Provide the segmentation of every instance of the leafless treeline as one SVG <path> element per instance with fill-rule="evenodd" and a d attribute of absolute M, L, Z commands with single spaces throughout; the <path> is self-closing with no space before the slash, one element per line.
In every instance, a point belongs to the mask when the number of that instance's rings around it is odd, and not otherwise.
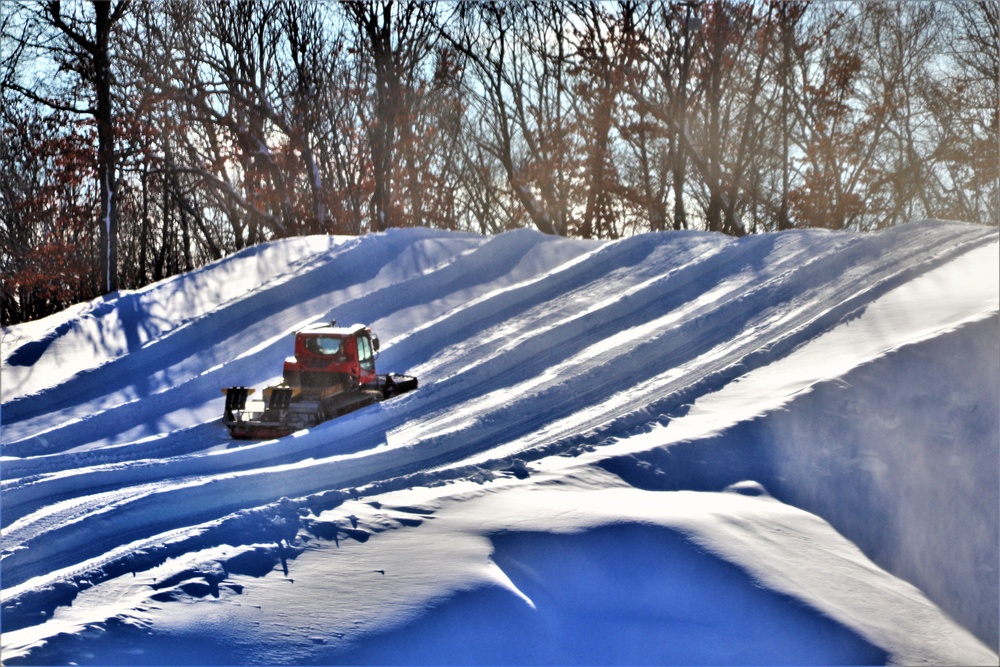
<path fill-rule="evenodd" d="M 1000 8 L 991 0 L 955 2 L 826 2 L 799 0 L 484 2 L 343 2 L 179 0 L 24 0 L 4 3 L 0 195 L 0 302 L 4 324 L 31 319 L 100 293 L 143 285 L 271 238 L 313 233 L 357 234 L 415 225 L 490 233 L 529 225 L 551 234 L 609 239 L 649 230 L 702 229 L 738 234 L 802 227 L 872 229 L 930 216 L 996 225 L 1000 214 Z"/>

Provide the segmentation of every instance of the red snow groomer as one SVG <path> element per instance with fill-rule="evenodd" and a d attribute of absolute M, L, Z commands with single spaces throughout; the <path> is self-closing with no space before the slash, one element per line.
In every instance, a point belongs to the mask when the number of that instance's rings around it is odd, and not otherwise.
<path fill-rule="evenodd" d="M 286 359 L 283 370 L 283 383 L 263 389 L 262 400 L 248 400 L 255 390 L 241 386 L 224 389 L 226 399 L 223 422 L 236 439 L 261 439 L 282 437 L 300 429 L 307 428 L 374 403 L 417 388 L 417 378 L 394 374 L 379 375 L 374 367 L 379 347 L 378 337 L 366 326 L 359 324 L 339 328 L 335 321 L 328 325 L 314 325 L 295 333 L 295 356 Z"/>

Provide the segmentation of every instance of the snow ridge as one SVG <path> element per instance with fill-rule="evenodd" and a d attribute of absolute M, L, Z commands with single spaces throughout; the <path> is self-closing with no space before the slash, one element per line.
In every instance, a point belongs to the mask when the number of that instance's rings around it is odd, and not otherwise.
<path fill-rule="evenodd" d="M 256 247 L 195 272 L 3 331 L 2 539 L 4 651 L 19 660 L 43 659 L 60 626 L 52 619 L 86 591 L 118 590 L 124 578 L 224 548 L 237 551 L 183 577 L 146 589 L 147 598 L 164 605 L 198 592 L 221 600 L 237 573 L 260 566 L 265 573 L 303 552 L 301 537 L 364 540 L 375 533 L 325 516 L 358 499 L 472 480 L 474 491 L 508 483 L 540 492 L 536 465 L 548 470 L 548 485 L 593 476 L 605 484 L 661 490 L 695 489 L 699 466 L 670 469 L 681 444 L 707 442 L 785 408 L 810 391 L 903 348 L 979 327 L 963 354 L 976 355 L 996 342 L 1000 287 L 988 279 L 998 262 L 997 229 L 928 220 L 870 235 L 811 230 L 734 239 L 705 233 L 648 234 L 613 242 L 568 241 L 524 230 L 489 238 L 424 229 L 396 230 L 359 239 L 312 237 Z M 382 339 L 379 368 L 419 376 L 420 390 L 282 439 L 234 446 L 220 423 L 222 387 L 238 384 L 262 386 L 278 376 L 293 332 L 307 323 L 332 320 L 369 323 Z M 802 492 L 809 473 L 798 469 L 795 476 L 758 479 L 775 497 L 829 519 L 889 571 L 916 580 L 944 607 L 996 648 L 996 607 L 986 600 L 962 607 L 959 591 L 973 590 L 965 574 L 936 587 L 927 568 L 900 558 L 905 539 L 881 541 L 833 510 L 831 498 Z M 901 647 L 880 631 L 861 630 L 874 647 L 844 660 L 979 654 L 983 647 L 956 630 L 971 653 Z M 985 438 L 955 466 L 987 466 L 998 445 L 996 419 L 966 433 Z M 494 544 L 499 565 L 521 552 L 535 560 L 547 536 L 505 542 L 484 534 L 472 542 Z M 508 567 L 474 574 L 531 601 Z M 825 346 L 854 326 L 874 342 L 863 351 Z M 949 280 L 963 274 L 979 277 L 949 311 L 939 295 L 957 290 Z M 813 376 L 801 369 L 822 367 L 820 349 L 841 349 L 842 368 Z M 428 515 L 396 514 L 392 524 L 427 532 Z M 939 318 L 899 319 L 934 298 Z M 703 543 L 729 563 L 740 559 L 703 535 Z M 703 417 L 712 401 L 741 416 Z M 360 658 L 345 648 L 322 659 Z M 848 614 L 838 621 L 858 630 L 859 616 Z M 715 493 L 744 480 L 722 478 Z M 647 539 L 627 529 L 615 539 Z M 763 388 L 749 399 L 739 391 L 755 385 Z M 996 393 L 980 392 L 987 412 Z M 778 374 L 784 383 L 754 385 Z M 809 598 L 792 587 L 780 594 Z M 750 481 L 728 490 L 758 489 Z M 981 370 L 988 386 L 995 369 Z M 982 511 L 996 513 L 995 497 Z"/>

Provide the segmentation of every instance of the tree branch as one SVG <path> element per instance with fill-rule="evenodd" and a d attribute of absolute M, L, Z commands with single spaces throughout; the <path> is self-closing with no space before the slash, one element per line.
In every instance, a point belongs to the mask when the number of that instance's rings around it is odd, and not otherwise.
<path fill-rule="evenodd" d="M 35 102 L 57 111 L 63 111 L 77 114 L 96 115 L 96 108 L 90 107 L 80 108 L 67 103 L 62 103 L 40 95 L 32 90 L 12 81 L 6 81 L 0 84 L 0 89 L 7 89 L 12 90 L 22 95 Z"/>

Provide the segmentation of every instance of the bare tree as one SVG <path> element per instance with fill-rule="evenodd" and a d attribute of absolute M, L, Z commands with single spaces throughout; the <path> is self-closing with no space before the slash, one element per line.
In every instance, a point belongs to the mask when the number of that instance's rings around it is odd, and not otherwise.
<path fill-rule="evenodd" d="M 947 40 L 948 76 L 924 81 L 922 92 L 935 119 L 931 125 L 936 138 L 934 178 L 942 201 L 935 215 L 1000 226 L 1000 90 L 1000 6 L 989 0 L 975 0 L 949 6 L 953 13 L 943 22 L 954 27 Z"/>
<path fill-rule="evenodd" d="M 130 0 L 107 1 L 91 0 L 88 12 L 81 4 L 65 9 L 60 0 L 46 0 L 32 7 L 36 18 L 62 40 L 58 45 L 47 42 L 45 34 L 35 35 L 26 30 L 21 33 L 15 56 L 25 47 L 43 50 L 57 62 L 60 71 L 72 72 L 87 91 L 79 96 L 71 91 L 43 91 L 34 87 L 25 87 L 9 72 L 4 79 L 5 88 L 16 91 L 50 108 L 93 117 L 97 130 L 97 179 L 99 184 L 100 210 L 98 224 L 100 243 L 100 287 L 104 294 L 118 289 L 118 217 L 116 207 L 116 166 L 114 110 L 112 97 L 113 73 L 110 48 L 112 31 L 129 9 Z"/>
<path fill-rule="evenodd" d="M 343 0 L 341 5 L 356 28 L 358 52 L 364 55 L 371 67 L 373 96 L 368 135 L 371 152 L 374 186 L 371 209 L 372 228 L 380 231 L 400 223 L 394 204 L 395 169 L 400 141 L 410 139 L 409 133 L 419 69 L 433 51 L 436 34 L 433 5 L 415 0 L 398 3 L 388 0 L 369 2 Z"/>
<path fill-rule="evenodd" d="M 566 77 L 567 47 L 565 8 L 557 4 L 471 2 L 464 5 L 464 20 L 457 34 L 447 34 L 452 44 L 467 58 L 474 75 L 472 102 L 478 102 L 477 118 L 482 128 L 480 136 L 482 148 L 502 165 L 510 193 L 536 228 L 548 234 L 565 234 L 569 231 L 568 210 L 574 183 L 571 173 L 575 156 L 568 125 L 569 94 Z"/>
<path fill-rule="evenodd" d="M 287 41 L 290 68 L 285 76 L 279 78 L 277 89 L 279 109 L 270 108 L 270 118 L 297 146 L 303 165 L 312 207 L 312 214 L 305 225 L 305 230 L 312 233 L 327 232 L 329 219 L 325 190 L 325 178 L 317 159 L 321 112 L 314 100 L 329 86 L 326 38 L 322 18 L 316 5 L 296 2 L 280 4 L 279 20 L 281 29 Z"/>
<path fill-rule="evenodd" d="M 591 0 L 574 4 L 573 41 L 575 49 L 572 55 L 575 83 L 572 90 L 576 116 L 576 129 L 581 136 L 584 158 L 583 184 L 585 203 L 582 216 L 576 231 L 582 238 L 619 236 L 620 208 L 614 205 L 621 191 L 613 156 L 612 132 L 616 118 L 622 115 L 622 96 L 635 72 L 635 64 L 639 54 L 639 30 L 636 24 L 640 10 L 639 4 L 628 0 L 619 3 L 614 11 Z"/>

